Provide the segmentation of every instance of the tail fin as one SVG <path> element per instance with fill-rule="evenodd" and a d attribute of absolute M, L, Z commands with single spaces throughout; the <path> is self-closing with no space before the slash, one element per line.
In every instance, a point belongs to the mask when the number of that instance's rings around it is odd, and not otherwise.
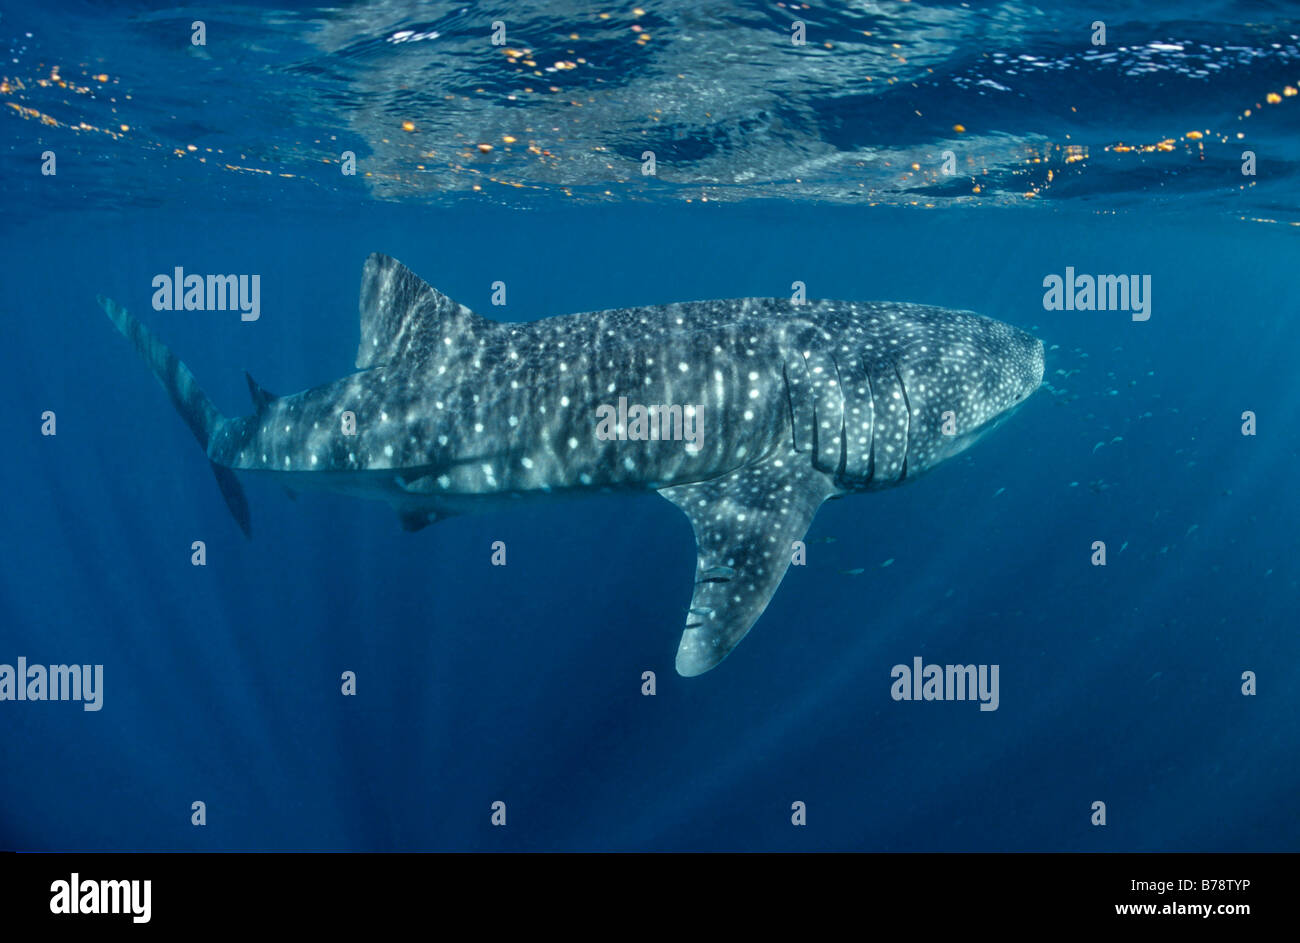
<path fill-rule="evenodd" d="M 206 452 L 214 431 L 225 420 L 201 389 L 190 370 L 150 331 L 119 304 L 103 296 L 96 299 L 120 333 L 130 341 L 150 368 L 196 439 Z M 247 501 L 239 483 L 230 469 L 210 462 L 225 501 L 245 536 L 252 536 Z"/>

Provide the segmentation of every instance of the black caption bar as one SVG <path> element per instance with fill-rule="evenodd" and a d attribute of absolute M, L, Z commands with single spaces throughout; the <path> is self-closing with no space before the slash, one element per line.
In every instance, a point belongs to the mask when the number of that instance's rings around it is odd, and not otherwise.
<path fill-rule="evenodd" d="M 1007 927 L 1098 926 L 1182 929 L 1193 924 L 1229 929 L 1282 919 L 1296 861 L 1292 855 L 914 855 L 848 854 L 799 857 L 784 855 L 678 855 L 669 863 L 660 855 L 540 855 L 297 854 L 5 854 L 0 854 L 0 894 L 6 927 L 68 925 L 85 931 L 112 924 L 120 931 L 243 930 L 292 924 L 295 930 L 372 929 L 441 913 L 476 914 L 493 924 L 513 911 L 531 919 L 565 911 L 568 925 L 594 922 L 596 910 L 622 912 L 629 926 L 658 922 L 674 902 L 710 886 L 708 897 L 731 908 L 784 909 L 821 920 L 843 908 L 857 920 L 917 922 L 927 930 L 975 925 Z"/>

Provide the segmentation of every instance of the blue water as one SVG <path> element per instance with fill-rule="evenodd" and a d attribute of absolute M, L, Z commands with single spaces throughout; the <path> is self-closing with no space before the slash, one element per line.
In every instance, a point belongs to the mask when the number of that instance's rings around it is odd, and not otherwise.
<path fill-rule="evenodd" d="M 541 4 L 485 9 L 440 4 L 414 18 L 399 4 L 280 10 L 264 4 L 215 8 L 205 51 L 187 48 L 191 16 L 135 5 L 0 10 L 2 150 L 5 458 L 1 463 L 0 662 L 104 664 L 103 710 L 66 703 L 0 702 L 0 846 L 23 849 L 1252 851 L 1300 849 L 1294 799 L 1300 779 L 1297 448 L 1296 187 L 1297 26 L 1284 6 L 1214 4 L 1155 14 L 1138 5 L 970 8 L 914 3 L 881 14 L 806 13 L 834 47 L 797 60 L 779 6 L 643 4 L 646 15 Z M 986 440 L 908 487 L 826 503 L 810 530 L 808 566 L 793 567 L 754 630 L 720 667 L 694 680 L 677 677 L 672 663 L 696 564 L 689 522 L 660 497 L 608 497 L 457 518 L 404 534 L 387 506 L 247 482 L 254 539 L 240 535 L 187 428 L 94 302 L 98 293 L 119 299 L 174 347 L 225 414 L 250 412 L 243 370 L 276 393 L 293 393 L 352 371 L 360 265 L 370 251 L 388 252 L 455 299 L 504 321 L 683 299 L 787 295 L 797 279 L 817 298 L 902 300 L 974 310 L 1034 332 L 1047 345 L 1046 385 Z M 262 314 L 152 311 L 150 279 L 174 269 L 262 274 Z M 1000 706 L 892 701 L 890 669 L 913 659 L 1000 665 Z M 1065 271 L 1150 274 L 1152 314 L 1043 310 L 1043 278 Z M 498 17 L 540 63 L 588 60 L 535 80 L 506 70 L 483 36 Z M 661 174 L 640 174 L 641 130 L 652 125 Z M 935 172 L 942 150 L 963 147 L 961 185 Z M 1109 60 L 1087 43 L 1092 20 L 1113 21 Z M 563 89 L 542 103 L 518 95 L 524 83 Z M 1258 179 L 1239 173 L 1245 147 L 1261 155 Z M 358 154 L 359 177 L 339 174 L 339 151 Z M 507 567 L 488 565 L 494 540 L 509 546 Z M 356 671 L 358 696 L 340 695 L 341 672 Z M 207 567 L 190 565 L 192 541 L 207 542 Z M 494 800 L 508 804 L 508 826 L 489 824 Z M 792 802 L 807 803 L 807 827 L 790 825 Z M 190 825 L 193 801 L 207 803 L 207 826 Z M 44 410 L 56 412 L 57 436 L 39 434 Z M 508 305 L 491 306 L 492 282 L 508 285 Z M 1091 566 L 1093 541 L 1106 541 L 1107 566 Z M 43 151 L 56 152 L 58 174 L 39 174 Z M 1242 672 L 1258 674 L 1258 695 L 1242 696 Z M 1089 824 L 1094 801 L 1106 802 L 1106 827 Z M 1258 435 L 1241 435 L 1244 411 L 1258 414 Z M 640 694 L 645 670 L 657 672 L 657 695 Z"/>

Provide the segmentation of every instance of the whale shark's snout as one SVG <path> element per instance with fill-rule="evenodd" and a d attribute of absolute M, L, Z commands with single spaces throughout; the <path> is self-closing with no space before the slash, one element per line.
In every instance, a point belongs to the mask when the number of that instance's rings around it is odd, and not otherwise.
<path fill-rule="evenodd" d="M 1017 391 L 1016 405 L 1028 398 L 1041 385 L 1045 367 L 1045 355 L 1043 343 L 1040 339 L 1029 333 L 1009 325 L 1004 325 L 1013 335 L 1012 348 L 1019 352 L 1018 356 L 1012 356 L 1006 368 L 1009 375 L 1008 380 Z"/>
<path fill-rule="evenodd" d="M 915 477 L 969 447 L 1002 422 L 1041 385 L 1045 366 L 1044 346 L 1037 337 L 1014 326 L 970 312 L 944 312 L 943 317 L 932 317 L 928 311 L 918 314 L 907 330 L 908 337 L 895 362 L 912 417 L 907 433 L 907 478 Z"/>
<path fill-rule="evenodd" d="M 952 341 L 947 354 L 962 350 L 972 375 L 967 383 L 958 386 L 958 397 L 973 419 L 980 423 L 998 419 L 1028 398 L 1041 385 L 1045 364 L 1043 344 L 1039 338 L 1017 327 L 994 319 L 976 315 L 967 315 L 969 319 L 976 322 L 966 338 Z"/>

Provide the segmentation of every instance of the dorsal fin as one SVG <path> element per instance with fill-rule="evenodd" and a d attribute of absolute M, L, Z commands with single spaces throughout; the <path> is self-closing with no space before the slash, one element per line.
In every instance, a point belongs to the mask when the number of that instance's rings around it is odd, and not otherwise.
<path fill-rule="evenodd" d="M 409 357 L 421 357 L 450 348 L 454 350 L 463 345 L 463 338 L 473 336 L 492 323 L 433 288 L 397 260 L 379 253 L 372 253 L 367 259 L 363 269 L 360 293 L 360 340 L 356 361 L 357 368 L 365 369 Z"/>
<path fill-rule="evenodd" d="M 271 393 L 265 389 L 253 379 L 249 373 L 245 372 L 246 379 L 250 394 L 256 411 L 260 412 L 271 402 L 279 398 L 277 395 Z"/>

